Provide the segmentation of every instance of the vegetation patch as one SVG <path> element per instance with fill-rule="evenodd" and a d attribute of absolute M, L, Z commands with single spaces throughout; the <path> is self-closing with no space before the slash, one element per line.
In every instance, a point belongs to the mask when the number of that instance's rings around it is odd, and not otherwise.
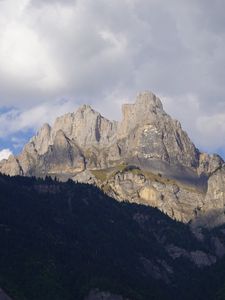
<path fill-rule="evenodd" d="M 151 182 L 156 182 L 167 185 L 176 185 L 180 188 L 192 193 L 197 193 L 201 194 L 205 193 L 198 188 L 197 187 L 185 184 L 174 179 L 169 178 L 164 176 L 160 173 L 156 174 L 152 172 L 144 170 L 141 170 L 138 166 L 132 165 L 128 165 L 125 163 L 121 163 L 114 167 L 98 170 L 93 170 L 91 171 L 96 178 L 103 183 L 113 178 L 119 173 L 123 174 L 127 172 L 129 172 L 135 175 L 139 175 L 143 176 L 148 180 L 153 181 Z"/>
<path fill-rule="evenodd" d="M 96 179 L 101 181 L 102 182 L 106 181 L 108 177 L 108 173 L 107 169 L 104 169 L 100 170 L 93 170 L 91 171 L 92 173 L 96 178 Z"/>
<path fill-rule="evenodd" d="M 108 169 L 95 170 L 91 170 L 92 173 L 99 181 L 104 182 L 111 178 L 113 178 L 118 172 L 122 172 L 122 174 L 127 166 L 127 165 L 123 163 L 121 163 L 115 167 L 107 168 Z"/>

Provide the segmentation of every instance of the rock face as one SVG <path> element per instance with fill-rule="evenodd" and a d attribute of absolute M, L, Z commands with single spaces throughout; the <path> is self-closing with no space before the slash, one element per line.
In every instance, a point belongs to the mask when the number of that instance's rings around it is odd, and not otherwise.
<path fill-rule="evenodd" d="M 122 106 L 123 117 L 121 122 L 111 121 L 106 119 L 88 105 L 83 105 L 74 113 L 69 113 L 59 118 L 58 117 L 52 127 L 46 123 L 24 148 L 21 154 L 17 157 L 12 156 L 7 160 L 0 162 L 0 172 L 11 175 L 42 176 L 51 175 L 63 180 L 70 178 L 83 182 L 95 183 L 110 195 L 119 200 L 127 200 L 132 202 L 143 203 L 158 208 L 173 218 L 184 222 L 188 222 L 197 216 L 209 214 L 224 210 L 225 176 L 223 161 L 218 155 L 209 155 L 198 151 L 178 121 L 174 120 L 164 111 L 160 99 L 150 92 L 143 92 L 138 95 L 134 104 L 126 104 Z"/>
<path fill-rule="evenodd" d="M 97 290 L 93 290 L 91 291 L 90 291 L 89 295 L 84 299 L 87 300 L 130 300 L 119 295 L 115 295 L 109 292 L 101 292 Z"/>
<path fill-rule="evenodd" d="M 100 187 L 113 197 L 117 199 L 126 201 L 128 199 L 132 202 L 149 205 L 149 206 L 156 207 L 174 219 L 180 220 L 186 223 L 196 216 L 196 211 L 197 207 L 202 207 L 204 198 L 204 192 L 197 187 L 189 185 L 154 174 L 148 171 L 144 171 L 139 169 L 130 169 L 125 167 L 122 171 L 118 171 L 115 175 L 105 180 L 102 186 L 99 181 Z M 98 173 L 95 174 L 98 178 Z"/>
<path fill-rule="evenodd" d="M 185 132 L 183 131 L 179 122 L 174 120 L 164 112 L 161 101 L 153 94 L 145 92 L 138 95 L 135 104 L 127 104 L 123 106 L 123 119 L 118 129 L 118 138 L 125 138 L 128 147 L 124 150 L 129 152 L 129 156 L 132 157 L 150 161 L 154 160 L 171 164 L 176 165 L 176 164 L 191 168 L 193 167 L 197 167 L 198 163 L 198 151 L 192 143 Z"/>
<path fill-rule="evenodd" d="M 218 226 L 225 223 L 225 167 L 220 167 L 215 170 L 211 175 L 208 180 L 208 187 L 207 192 L 204 198 L 202 209 L 198 217 L 195 221 L 195 225 L 204 225 L 209 227 L 213 227 Z"/>

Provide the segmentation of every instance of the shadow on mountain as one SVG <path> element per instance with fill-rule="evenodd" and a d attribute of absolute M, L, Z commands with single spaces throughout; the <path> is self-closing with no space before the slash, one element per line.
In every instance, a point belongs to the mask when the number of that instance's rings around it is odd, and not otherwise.
<path fill-rule="evenodd" d="M 83 299 L 94 289 L 111 292 L 132 300 L 167 299 L 225 299 L 213 297 L 218 289 L 223 296 L 223 285 L 225 273 L 219 264 L 213 264 L 218 260 L 211 242 L 212 233 L 204 229 L 204 240 L 197 239 L 188 226 L 171 219 L 156 209 L 140 205 L 127 203 L 120 203 L 110 198 L 97 188 L 90 185 L 73 183 L 72 181 L 61 183 L 50 178 L 40 179 L 21 177 L 11 177 L 0 175 L 0 188 L 1 192 L 0 203 L 0 286 L 15 300 L 75 300 Z M 217 270 L 224 276 L 218 280 L 214 278 L 209 292 L 207 285 Z M 213 234 L 222 234 L 223 227 L 214 230 Z M 214 273 L 210 272 L 215 269 Z"/>

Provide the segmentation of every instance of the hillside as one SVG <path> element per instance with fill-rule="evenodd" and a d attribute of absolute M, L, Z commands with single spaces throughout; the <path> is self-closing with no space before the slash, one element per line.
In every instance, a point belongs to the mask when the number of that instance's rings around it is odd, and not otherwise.
<path fill-rule="evenodd" d="M 208 280 L 205 276 L 220 260 L 225 251 L 225 235 L 223 227 L 209 231 L 205 229 L 201 231 L 201 238 L 197 239 L 188 226 L 173 220 L 154 208 L 125 202 L 120 203 L 109 197 L 92 185 L 69 182 L 61 183 L 49 178 L 45 180 L 25 177 L 11 177 L 0 175 L 0 238 L 1 242 L 0 253 L 0 286 L 15 300 L 48 300 L 56 299 L 61 300 L 84 299 L 109 299 L 107 295 L 122 295 L 109 298 L 117 300 L 127 298 L 131 300 L 163 299 L 167 300 L 174 299 L 179 292 L 179 299 L 215 299 L 213 286 L 209 287 L 213 297 L 211 297 L 207 288 L 201 289 L 203 283 Z M 215 290 L 223 285 L 215 280 Z"/>

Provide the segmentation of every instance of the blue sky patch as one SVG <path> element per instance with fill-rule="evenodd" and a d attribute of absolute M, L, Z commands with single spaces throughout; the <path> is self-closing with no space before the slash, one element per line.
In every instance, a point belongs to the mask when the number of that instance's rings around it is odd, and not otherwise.
<path fill-rule="evenodd" d="M 21 131 L 15 134 L 8 136 L 4 138 L 0 138 L 0 150 L 5 149 L 10 149 L 15 155 L 20 154 L 24 146 L 30 139 L 35 133 L 35 131 L 31 129 L 25 131 Z"/>

